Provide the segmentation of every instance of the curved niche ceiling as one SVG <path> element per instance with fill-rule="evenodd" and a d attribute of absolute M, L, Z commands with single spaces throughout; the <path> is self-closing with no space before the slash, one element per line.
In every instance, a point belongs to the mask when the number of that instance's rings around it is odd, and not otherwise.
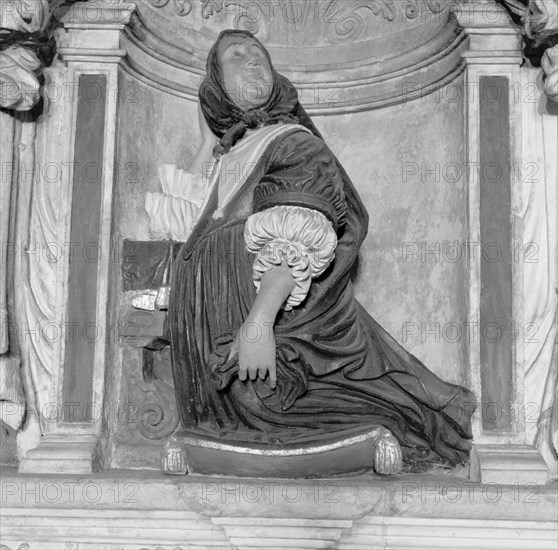
<path fill-rule="evenodd" d="M 312 114 L 332 114 L 361 111 L 407 101 L 451 82 L 463 69 L 461 57 L 464 35 L 457 26 L 452 10 L 456 0 L 136 0 L 137 12 L 126 32 L 124 46 L 127 51 L 126 70 L 144 82 L 177 95 L 194 99 L 204 72 L 204 62 L 208 51 L 220 31 L 227 28 L 247 29 L 254 33 L 269 49 L 277 69 L 297 85 L 303 103 Z"/>

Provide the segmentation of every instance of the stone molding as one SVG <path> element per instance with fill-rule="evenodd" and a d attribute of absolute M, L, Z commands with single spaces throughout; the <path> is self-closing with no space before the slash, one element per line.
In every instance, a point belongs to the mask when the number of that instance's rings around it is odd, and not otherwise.
<path fill-rule="evenodd" d="M 484 549 L 554 550 L 557 533 L 556 512 L 558 503 L 555 485 L 539 487 L 533 483 L 505 485 L 494 483 L 482 485 L 443 475 L 419 476 L 398 476 L 390 479 L 367 476 L 321 480 L 270 480 L 202 477 L 180 480 L 120 472 L 120 475 L 68 476 L 5 476 L 3 482 L 3 503 L 1 514 L 4 544 L 13 549 L 27 543 L 30 550 L 132 550 L 241 549 L 256 548 L 285 549 L 336 548 L 340 549 L 387 548 L 426 549 L 441 548 L 478 549 L 481 538 Z"/>
<path fill-rule="evenodd" d="M 468 47 L 464 57 L 467 64 L 494 65 L 500 65 L 505 64 L 518 66 L 522 63 L 523 57 L 521 49 L 522 45 L 521 33 L 507 12 L 499 5 L 492 1 L 485 2 L 481 10 L 478 3 L 463 4 L 457 14 L 458 21 L 468 38 Z"/>
<path fill-rule="evenodd" d="M 487 444 L 476 446 L 473 452 L 471 478 L 487 484 L 531 483 L 543 485 L 548 481 L 548 467 L 540 453 L 533 447 L 529 445 L 493 445 Z"/>
<path fill-rule="evenodd" d="M 120 45 L 121 41 L 121 32 L 130 21 L 133 12 L 135 8 L 135 4 L 118 0 L 103 0 L 91 3 L 81 2 L 73 4 L 69 10 L 61 19 L 64 31 L 57 35 L 57 51 L 60 57 L 64 62 L 111 63 L 120 63 L 126 52 Z"/>

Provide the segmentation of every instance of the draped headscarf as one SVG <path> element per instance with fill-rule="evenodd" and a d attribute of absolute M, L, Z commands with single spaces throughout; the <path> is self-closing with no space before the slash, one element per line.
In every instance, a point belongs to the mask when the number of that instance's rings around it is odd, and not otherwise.
<path fill-rule="evenodd" d="M 201 108 L 209 127 L 215 135 L 219 136 L 220 140 L 214 151 L 216 157 L 228 153 L 235 143 L 243 137 L 247 129 L 283 122 L 298 123 L 308 128 L 315 136 L 322 137 L 299 102 L 297 90 L 287 78 L 277 72 L 273 66 L 269 53 L 260 41 L 249 31 L 239 30 L 223 30 L 208 54 L 206 70 L 207 74 L 199 89 L 199 96 Z M 219 45 L 224 38 L 236 35 L 253 39 L 265 53 L 271 69 L 273 81 L 270 97 L 265 104 L 256 109 L 244 110 L 236 104 L 226 91 L 223 73 L 219 58 Z"/>

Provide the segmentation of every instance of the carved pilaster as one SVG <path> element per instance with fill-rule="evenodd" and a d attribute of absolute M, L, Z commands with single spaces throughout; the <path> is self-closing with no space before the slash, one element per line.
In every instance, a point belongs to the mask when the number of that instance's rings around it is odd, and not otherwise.
<path fill-rule="evenodd" d="M 117 1 L 75 3 L 62 19 L 63 28 L 57 37 L 58 53 L 63 66 L 55 76 L 55 86 L 67 95 L 62 102 L 66 107 L 59 112 L 60 134 L 59 164 L 69 168 L 62 172 L 60 193 L 56 198 L 61 220 L 62 234 L 58 235 L 59 242 L 66 243 L 58 263 L 54 312 L 55 322 L 60 328 L 60 335 L 52 352 L 53 384 L 50 395 L 59 410 L 37 448 L 30 450 L 20 464 L 20 472 L 89 473 L 99 466 L 99 439 L 101 432 L 108 333 L 107 310 L 112 212 L 115 172 L 116 99 L 118 92 L 118 67 L 125 53 L 120 45 L 121 33 L 130 18 L 135 5 Z M 56 128 L 56 121 L 49 121 L 49 128 Z"/>
<path fill-rule="evenodd" d="M 469 346 L 470 376 L 472 389 L 481 400 L 473 424 L 476 452 L 472 472 L 484 482 L 510 483 L 516 481 L 535 483 L 545 483 L 548 469 L 536 449 L 526 443 L 524 414 L 524 313 L 523 260 L 516 261 L 515 246 L 518 242 L 523 254 L 522 183 L 516 176 L 522 165 L 522 119 L 521 104 L 516 97 L 521 80 L 520 67 L 523 60 L 521 34 L 506 10 L 491 0 L 464 3 L 457 15 L 460 24 L 469 38 L 468 47 L 463 56 L 466 63 L 466 143 L 469 172 L 469 240 L 474 246 L 470 274 L 470 293 L 469 316 L 471 322 L 478 323 L 480 334 Z"/>

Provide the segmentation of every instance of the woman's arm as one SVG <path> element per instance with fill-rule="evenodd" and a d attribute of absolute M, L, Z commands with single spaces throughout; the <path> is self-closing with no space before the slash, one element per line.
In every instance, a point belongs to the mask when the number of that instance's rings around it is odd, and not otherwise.
<path fill-rule="evenodd" d="M 253 381 L 259 376 L 263 380 L 268 372 L 271 389 L 276 387 L 276 347 L 274 333 L 274 325 L 277 314 L 295 287 L 295 282 L 288 265 L 284 261 L 281 266 L 273 267 L 262 276 L 259 292 L 248 317 L 239 332 L 239 376 L 240 380 L 246 380 L 247 376 Z"/>
<path fill-rule="evenodd" d="M 292 206 L 278 206 L 249 216 L 245 228 L 245 239 L 248 250 L 255 254 L 253 269 L 253 278 L 258 294 L 249 314 L 239 333 L 239 378 L 246 381 L 247 375 L 254 381 L 258 375 L 263 379 L 269 371 L 270 385 L 274 389 L 276 382 L 276 355 L 274 331 L 275 320 L 279 309 L 283 308 L 288 311 L 301 304 L 306 298 L 314 277 L 322 275 L 333 260 L 337 241 L 337 236 L 330 221 L 321 213 L 308 208 Z"/>
<path fill-rule="evenodd" d="M 194 174 L 202 174 L 204 179 L 208 178 L 210 174 L 208 173 L 213 159 L 213 150 L 218 141 L 218 137 L 214 135 L 209 127 L 201 109 L 201 107 L 198 103 L 198 121 L 202 140 L 201 145 L 192 162 L 188 170 L 190 172 Z"/>

